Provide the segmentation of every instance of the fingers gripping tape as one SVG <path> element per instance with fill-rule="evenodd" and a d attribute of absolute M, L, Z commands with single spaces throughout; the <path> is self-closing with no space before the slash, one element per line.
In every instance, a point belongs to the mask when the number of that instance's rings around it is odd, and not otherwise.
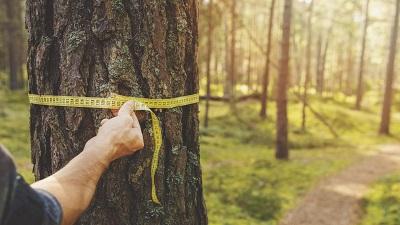
<path fill-rule="evenodd" d="M 154 146 L 151 168 L 151 197 L 153 202 L 160 204 L 157 194 L 155 182 L 155 177 L 158 166 L 159 155 L 162 143 L 162 135 L 159 121 L 155 113 L 150 109 L 168 109 L 198 103 L 200 95 L 196 94 L 167 99 L 158 99 L 140 98 L 117 95 L 115 94 L 108 98 L 92 97 L 64 96 L 41 95 L 29 94 L 29 101 L 31 104 L 51 106 L 72 107 L 92 108 L 109 109 L 119 109 L 126 101 L 132 101 L 135 103 L 133 107 L 135 111 L 146 111 L 150 113 L 151 117 Z"/>

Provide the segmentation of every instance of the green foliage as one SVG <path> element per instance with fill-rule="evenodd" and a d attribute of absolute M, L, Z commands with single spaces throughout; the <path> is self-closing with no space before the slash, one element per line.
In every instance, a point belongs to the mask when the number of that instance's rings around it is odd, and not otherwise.
<path fill-rule="evenodd" d="M 368 195 L 364 198 L 363 205 L 365 216 L 362 221 L 361 225 L 395 225 L 400 224 L 400 174 L 390 176 L 380 181 L 373 186 Z"/>
<path fill-rule="evenodd" d="M 332 124 L 340 135 L 340 139 L 334 139 L 325 126 L 320 123 L 312 114 L 308 114 L 308 129 L 306 133 L 299 133 L 301 104 L 293 99 L 289 100 L 290 142 L 292 151 L 290 161 L 278 161 L 274 159 L 275 121 L 275 110 L 274 105 L 270 104 L 269 113 L 270 117 L 264 121 L 260 119 L 258 115 L 259 109 L 258 102 L 250 101 L 237 105 L 237 115 L 232 114 L 226 103 L 211 102 L 210 124 L 208 128 L 200 127 L 201 157 L 204 188 L 210 223 L 214 225 L 240 225 L 244 224 L 273 225 L 290 209 L 295 206 L 296 202 L 321 178 L 344 168 L 370 149 L 365 145 L 397 141 L 392 137 L 377 137 L 376 132 L 379 120 L 375 104 L 363 111 L 355 111 L 348 107 L 348 103 L 342 99 L 321 99 L 316 97 L 312 99 L 312 106 L 326 117 L 327 121 Z M 4 144 L 14 155 L 17 163 L 18 169 L 29 182 L 33 181 L 30 161 L 28 107 L 26 92 L 1 92 L 0 99 L 4 102 L 6 114 L 1 117 L 0 130 L 0 143 Z M 394 134 L 400 133 L 398 123 L 400 119 L 398 113 L 393 113 L 393 128 Z M 181 177 L 171 177 L 171 182 L 180 182 Z M 200 118 L 203 119 L 204 104 L 201 104 L 201 111 Z"/>
<path fill-rule="evenodd" d="M 276 224 L 286 211 L 294 207 L 299 198 L 305 194 L 319 179 L 344 168 L 362 155 L 367 154 L 373 145 L 384 142 L 397 142 L 394 137 L 380 137 L 376 135 L 379 119 L 376 106 L 370 107 L 363 111 L 354 111 L 349 105 L 348 100 L 334 97 L 324 99 L 313 97 L 311 104 L 330 123 L 341 137 L 337 140 L 331 135 L 326 127 L 309 112 L 307 119 L 307 132 L 303 133 L 299 131 L 301 123 L 301 104 L 294 99 L 290 99 L 289 110 L 290 143 L 292 151 L 290 161 L 275 161 L 274 156 L 275 126 L 275 104 L 270 104 L 269 119 L 265 121 L 258 118 L 259 109 L 258 102 L 245 102 L 237 105 L 237 115 L 233 115 L 225 103 L 211 102 L 210 121 L 208 128 L 201 127 L 201 144 L 203 175 L 210 224 L 220 225 L 265 224 L 271 225 Z M 399 128 L 394 121 L 393 131 L 399 134 Z M 200 119 L 204 117 L 201 110 Z M 393 118 L 398 121 L 397 114 Z"/>

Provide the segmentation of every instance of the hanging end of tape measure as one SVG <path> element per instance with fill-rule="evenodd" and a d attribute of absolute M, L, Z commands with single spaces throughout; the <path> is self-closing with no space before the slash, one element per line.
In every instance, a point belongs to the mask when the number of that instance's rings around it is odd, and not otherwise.
<path fill-rule="evenodd" d="M 155 188 L 152 188 L 152 201 L 157 204 L 161 205 L 161 204 L 157 196 L 157 194 Z"/>

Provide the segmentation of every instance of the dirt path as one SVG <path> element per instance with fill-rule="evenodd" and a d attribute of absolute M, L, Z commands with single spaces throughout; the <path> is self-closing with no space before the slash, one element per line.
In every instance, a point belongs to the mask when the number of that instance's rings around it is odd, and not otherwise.
<path fill-rule="evenodd" d="M 361 215 L 360 201 L 362 197 L 366 192 L 370 184 L 380 178 L 397 170 L 400 170 L 400 145 L 386 145 L 380 147 L 380 150 L 334 176 L 327 178 L 319 183 L 314 189 L 309 192 L 296 208 L 289 212 L 281 222 L 280 225 L 357 225 Z"/>

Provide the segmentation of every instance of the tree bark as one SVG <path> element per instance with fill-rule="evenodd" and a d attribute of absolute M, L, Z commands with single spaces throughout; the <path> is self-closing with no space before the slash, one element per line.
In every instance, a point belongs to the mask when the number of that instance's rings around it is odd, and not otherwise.
<path fill-rule="evenodd" d="M 288 138 L 288 129 L 287 106 L 287 90 L 289 78 L 289 71 L 290 49 L 291 18 L 292 10 L 292 0 L 285 0 L 284 5 L 283 21 L 282 30 L 281 56 L 280 63 L 280 68 L 278 80 L 277 101 L 277 117 L 276 148 L 276 159 L 289 159 Z"/>
<path fill-rule="evenodd" d="M 112 92 L 120 95 L 154 98 L 168 98 L 198 93 L 198 84 L 197 53 L 198 31 L 197 25 L 198 13 L 197 0 L 173 1 L 101 0 L 95 1 L 73 0 L 69 1 L 27 0 L 27 9 L 26 22 L 29 33 L 29 50 L 28 65 L 30 93 L 59 95 L 108 97 Z M 145 141 L 145 149 L 130 157 L 124 158 L 112 163 L 108 171 L 102 176 L 94 199 L 88 210 L 80 219 L 77 224 L 93 225 L 146 225 L 169 224 L 175 225 L 190 224 L 202 225 L 207 223 L 206 211 L 203 197 L 199 150 L 198 105 L 192 105 L 166 110 L 155 110 L 161 122 L 163 141 L 159 167 L 156 176 L 157 192 L 162 204 L 158 205 L 152 202 L 150 192 L 151 187 L 150 166 L 153 152 L 151 126 L 147 114 L 147 120 L 141 123 Z M 83 149 L 86 141 L 95 135 L 101 120 L 112 115 L 108 110 L 37 106 L 32 105 L 30 119 L 32 159 L 36 179 L 42 179 L 59 170 Z"/>
<path fill-rule="evenodd" d="M 304 100 L 302 106 L 302 118 L 301 129 L 304 133 L 306 130 L 306 120 L 307 116 L 306 111 L 307 106 L 306 103 L 308 100 L 308 92 L 309 84 L 311 76 L 311 57 L 312 37 L 312 20 L 313 12 L 314 0 L 311 0 L 309 8 L 309 12 L 307 26 L 307 33 L 308 31 L 307 38 L 306 61 L 306 70 L 304 82 L 303 97 Z"/>
<path fill-rule="evenodd" d="M 362 100 L 364 89 L 364 80 L 363 82 L 364 77 L 364 73 L 365 55 L 367 36 L 368 29 L 369 23 L 369 6 L 370 0 L 366 0 L 365 17 L 364 27 L 363 32 L 362 45 L 360 59 L 359 75 L 358 76 L 357 94 L 356 98 L 355 107 L 358 110 L 362 109 L 361 108 Z"/>
<path fill-rule="evenodd" d="M 386 76 L 386 84 L 383 104 L 381 118 L 379 133 L 388 135 L 390 132 L 391 109 L 393 98 L 393 93 L 394 71 L 395 63 L 397 47 L 398 31 L 399 22 L 400 6 L 400 0 L 396 0 L 396 8 L 394 22 L 392 30 L 390 49 L 388 60 Z"/>
<path fill-rule="evenodd" d="M 268 89 L 270 77 L 270 64 L 271 58 L 270 60 L 272 48 L 272 36 L 273 26 L 275 7 L 276 0 L 272 0 L 270 7 L 269 18 L 268 36 L 267 41 L 267 48 L 266 59 L 262 83 L 262 90 L 261 105 L 261 109 L 260 114 L 261 118 L 266 118 L 267 116 L 268 96 Z"/>
<path fill-rule="evenodd" d="M 213 0 L 208 1 L 208 22 L 207 43 L 207 56 L 206 61 L 207 59 L 206 66 L 206 88 L 207 98 L 205 107 L 205 111 L 204 126 L 208 128 L 209 118 L 209 111 L 210 103 L 209 98 L 211 95 L 211 64 L 212 50 L 213 44 L 212 40 L 213 36 L 213 17 L 212 13 L 213 5 Z"/>

